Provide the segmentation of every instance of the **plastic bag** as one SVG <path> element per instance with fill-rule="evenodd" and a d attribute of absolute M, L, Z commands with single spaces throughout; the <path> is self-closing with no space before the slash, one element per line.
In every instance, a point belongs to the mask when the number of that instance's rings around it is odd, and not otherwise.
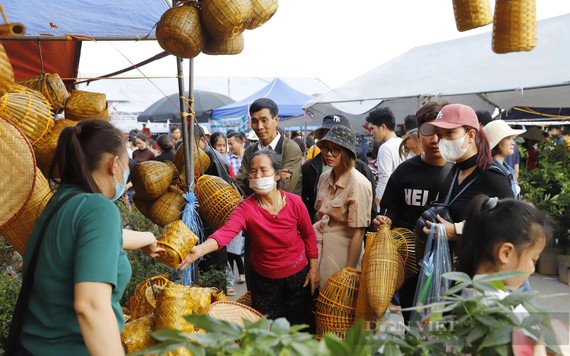
<path fill-rule="evenodd" d="M 443 278 L 443 274 L 452 271 L 452 262 L 445 228 L 443 224 L 438 223 L 431 226 L 427 241 L 424 257 L 420 264 L 421 268 L 419 276 L 413 306 L 418 307 L 442 301 L 442 297 L 449 288 L 450 282 Z M 437 313 L 437 306 L 430 308 L 421 308 L 415 309 L 412 313 L 411 322 L 416 325 L 424 325 L 437 320 L 442 316 Z"/>

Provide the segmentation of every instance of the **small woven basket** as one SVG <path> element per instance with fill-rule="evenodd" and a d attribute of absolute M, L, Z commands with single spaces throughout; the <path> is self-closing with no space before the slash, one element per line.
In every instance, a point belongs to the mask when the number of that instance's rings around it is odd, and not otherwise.
<path fill-rule="evenodd" d="M 453 6 L 455 17 L 456 27 L 460 32 L 466 31 L 492 23 L 493 19 L 490 2 L 489 0 L 453 0 Z"/>
<path fill-rule="evenodd" d="M 57 73 L 53 74 L 47 73 L 20 81 L 17 83 L 38 91 L 48 100 L 55 114 L 58 113 L 64 109 L 66 100 L 69 96 L 69 94 L 62 79 Z"/>
<path fill-rule="evenodd" d="M 249 290 L 235 301 L 249 307 L 252 307 L 252 301 L 251 292 Z"/>
<path fill-rule="evenodd" d="M 155 319 L 154 315 L 150 314 L 127 323 L 126 323 L 122 333 L 121 334 L 121 342 L 127 354 L 137 352 L 155 344 L 156 342 L 151 334 L 153 332 L 155 324 Z"/>
<path fill-rule="evenodd" d="M 46 135 L 33 145 L 36 159 L 36 164 L 38 167 L 46 177 L 49 175 L 49 168 L 54 157 L 60 134 L 66 127 L 75 126 L 78 122 L 64 119 L 58 119 L 54 121 L 54 126 L 51 131 L 46 134 Z M 54 173 L 56 179 L 58 176 L 58 172 L 55 168 Z"/>
<path fill-rule="evenodd" d="M 137 164 L 132 171 L 131 178 L 134 190 L 139 197 L 146 200 L 155 200 L 165 193 L 171 185 L 174 175 L 174 167 L 165 163 L 158 161 L 145 161 Z"/>
<path fill-rule="evenodd" d="M 241 326 L 244 326 L 244 319 L 253 322 L 266 318 L 259 312 L 248 306 L 238 302 L 226 301 L 219 301 L 211 304 L 208 315 L 217 319 L 235 323 Z"/>
<path fill-rule="evenodd" d="M 30 171 L 35 172 L 35 180 L 32 193 L 17 216 L 12 220 L 0 228 L 0 232 L 14 248 L 17 252 L 23 255 L 29 237 L 36 223 L 37 218 L 43 211 L 54 194 L 48 182 L 39 169 L 30 167 Z M 17 189 L 11 190 L 14 195 Z M 19 183 L 21 178 L 14 180 Z"/>
<path fill-rule="evenodd" d="M 324 333 L 330 332 L 336 334 L 339 338 L 344 339 L 346 333 L 354 322 L 360 279 L 361 271 L 357 269 L 349 267 L 345 268 L 335 273 L 328 279 L 318 297 L 316 305 L 316 332 L 317 338 L 321 338 Z"/>
<path fill-rule="evenodd" d="M 388 225 L 382 225 L 379 229 L 376 237 L 370 250 L 370 254 L 368 262 L 367 279 L 367 293 L 370 304 L 375 313 L 379 321 L 384 315 L 396 290 L 401 259 L 397 251 Z"/>
<path fill-rule="evenodd" d="M 231 55 L 238 54 L 242 52 L 244 48 L 244 37 L 242 33 L 236 36 L 229 39 L 223 40 L 217 40 L 210 38 L 207 39 L 205 46 L 202 52 L 209 55 Z"/>
<path fill-rule="evenodd" d="M 194 58 L 201 52 L 206 42 L 206 38 L 202 30 L 198 8 L 191 4 L 185 4 L 168 9 L 162 16 L 157 24 L 156 35 L 159 45 L 168 53 L 175 56 L 185 58 Z"/>
<path fill-rule="evenodd" d="M 209 36 L 217 40 L 222 40 L 232 38 L 243 32 L 250 23 L 253 13 L 251 0 L 209 0 L 203 2 L 200 13 L 201 21 Z"/>
<path fill-rule="evenodd" d="M 100 119 L 105 121 L 109 121 L 108 105 L 106 99 L 106 95 L 102 93 L 91 92 L 79 90 L 73 90 L 65 104 L 65 118 L 74 121 L 80 121 L 88 119 Z"/>
<path fill-rule="evenodd" d="M 185 332 L 193 332 L 197 329 L 182 317 L 186 315 L 197 314 L 207 314 L 211 304 L 211 294 L 212 292 L 210 288 L 191 287 L 175 284 L 166 287 L 158 296 L 155 313 L 156 317 L 156 330 L 170 329 L 174 329 Z"/>
<path fill-rule="evenodd" d="M 497 53 L 505 53 L 521 51 L 531 51 L 536 45 L 537 38 L 536 21 L 536 0 L 522 0 L 518 1 L 508 0 L 495 0 L 495 11 L 493 23 L 492 42 L 493 51 Z"/>
<path fill-rule="evenodd" d="M 0 97 L 7 92 L 11 83 L 14 82 L 14 74 L 12 66 L 10 61 L 5 50 L 4 46 L 0 42 Z"/>
<path fill-rule="evenodd" d="M 392 237 L 394 238 L 394 243 L 399 254 L 401 256 L 405 266 L 405 278 L 407 279 L 415 275 L 419 272 L 419 266 L 416 261 L 416 257 L 415 244 L 414 234 L 411 230 L 403 228 L 395 228 L 391 230 Z"/>
<path fill-rule="evenodd" d="M 177 220 L 165 226 L 158 241 L 158 246 L 163 248 L 166 250 L 158 256 L 156 259 L 160 262 L 175 269 L 179 266 L 182 261 L 198 241 L 198 237 L 180 220 Z"/>
<path fill-rule="evenodd" d="M 136 286 L 135 290 L 127 302 L 127 307 L 131 314 L 131 320 L 135 320 L 151 313 L 154 311 L 156 304 L 154 298 L 154 296 L 158 290 L 163 289 L 166 285 L 171 283 L 165 276 L 161 275 L 152 277 L 140 283 Z M 150 287 L 151 289 L 151 296 L 147 292 Z"/>
<path fill-rule="evenodd" d="M 194 145 L 194 172 L 196 178 L 201 175 L 210 167 L 210 159 L 208 155 L 201 149 Z M 174 163 L 176 167 L 180 173 L 181 178 L 185 180 L 184 157 L 184 144 L 181 144 L 177 150 L 175 156 Z"/>
<path fill-rule="evenodd" d="M 213 287 L 212 290 L 212 303 L 219 301 L 230 301 L 230 299 L 223 291 L 216 289 L 218 288 Z"/>
<path fill-rule="evenodd" d="M 359 290 L 363 292 L 358 294 L 356 305 L 355 316 L 355 320 L 362 319 L 368 323 L 364 323 L 368 327 L 374 319 L 374 312 L 368 300 L 366 291 L 367 289 L 367 281 L 368 268 L 370 252 L 371 248 L 376 237 L 376 233 L 372 232 L 366 233 L 366 238 L 365 249 L 361 264 L 362 272 L 360 278 Z"/>
<path fill-rule="evenodd" d="M 51 116 L 51 112 L 50 107 L 45 98 L 38 93 L 10 93 L 3 94 L 0 98 L 0 115 L 9 120 L 19 127 L 33 145 L 48 133 L 54 127 L 54 121 Z"/>
<path fill-rule="evenodd" d="M 182 212 L 187 200 L 181 195 L 172 191 L 168 191 L 151 204 L 149 215 L 147 217 L 156 224 L 163 227 L 181 218 Z"/>
<path fill-rule="evenodd" d="M 275 13 L 279 7 L 278 0 L 251 0 L 252 6 L 252 16 L 250 21 L 248 25 L 247 24 L 247 29 L 252 30 L 265 24 Z"/>
<path fill-rule="evenodd" d="M 216 230 L 223 226 L 227 221 L 232 213 L 242 200 L 237 191 L 228 183 L 218 177 L 207 175 L 203 175 L 196 180 L 197 199 L 198 197 L 200 215 Z"/>

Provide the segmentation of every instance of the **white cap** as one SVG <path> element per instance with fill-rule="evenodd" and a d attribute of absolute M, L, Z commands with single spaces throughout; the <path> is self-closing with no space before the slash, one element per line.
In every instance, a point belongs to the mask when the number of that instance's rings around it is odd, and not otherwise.
<path fill-rule="evenodd" d="M 511 128 L 505 121 L 501 120 L 494 120 L 487 124 L 484 128 L 485 134 L 487 135 L 491 149 L 498 145 L 501 140 L 507 137 L 519 135 L 527 131 L 525 130 L 516 130 Z"/>
<path fill-rule="evenodd" d="M 203 131 L 205 136 L 210 136 L 211 134 L 208 128 L 206 127 L 208 126 L 200 125 L 199 125 L 202 130 Z"/>

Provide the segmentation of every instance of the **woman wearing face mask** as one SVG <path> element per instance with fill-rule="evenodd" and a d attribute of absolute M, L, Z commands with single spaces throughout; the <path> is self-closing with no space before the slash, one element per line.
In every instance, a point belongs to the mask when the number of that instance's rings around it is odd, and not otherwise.
<path fill-rule="evenodd" d="M 317 192 L 315 208 L 318 221 L 314 225 L 318 243 L 320 260 L 319 268 L 322 288 L 329 277 L 336 272 L 346 267 L 357 267 L 360 261 L 363 245 L 364 229 L 370 225 L 371 220 L 372 188 L 369 180 L 354 168 L 356 159 L 355 146 L 356 137 L 352 130 L 344 126 L 334 126 L 317 144 L 321 151 L 327 166 L 332 169 L 321 174 L 317 187 Z"/>
<path fill-rule="evenodd" d="M 39 217 L 36 225 L 28 241 L 24 259 L 24 274 L 34 273 L 33 283 L 29 284 L 30 292 L 26 310 L 22 316 L 21 346 L 16 354 L 55 355 L 124 355 L 120 337 L 124 321 L 119 303 L 131 273 L 131 267 L 123 248 L 123 234 L 119 210 L 113 201 L 123 195 L 128 175 L 128 156 L 121 133 L 110 124 L 101 120 L 85 120 L 62 131 L 50 171 L 51 180 L 56 166 L 59 171 L 59 186 L 53 198 Z M 34 249 L 38 243 L 40 255 L 34 256 Z M 53 209 L 63 201 L 61 207 L 51 216 Z"/>
<path fill-rule="evenodd" d="M 226 224 L 215 232 L 203 243 L 194 247 L 179 267 L 183 269 L 202 256 L 226 246 L 242 229 L 251 237 L 251 264 L 254 272 L 250 275 L 252 303 L 253 307 L 272 320 L 283 316 L 292 324 L 309 324 L 310 331 L 314 331 L 314 318 L 312 296 L 319 283 L 316 238 L 307 209 L 299 196 L 281 190 L 277 188 L 282 166 L 281 158 L 276 152 L 263 149 L 254 153 L 250 161 L 249 184 L 255 193 L 242 201 L 232 214 Z"/>
<path fill-rule="evenodd" d="M 500 169 L 493 165 L 489 143 L 484 131 L 480 130 L 476 114 L 471 107 L 460 104 L 451 104 L 443 107 L 439 113 L 435 121 L 424 123 L 420 128 L 420 134 L 425 135 L 432 135 L 436 133 L 439 138 L 439 150 L 444 159 L 455 164 L 448 178 L 449 183 L 446 187 L 453 185 L 451 192 L 452 201 L 448 208 L 454 223 L 449 222 L 438 216 L 438 221 L 444 223 L 448 238 L 452 240 L 457 239 L 462 233 L 465 216 L 467 212 L 467 206 L 474 197 L 480 194 L 502 198 L 512 198 L 513 196 L 508 179 Z M 444 195 L 450 190 L 448 189 L 444 192 L 440 192 L 440 201 L 444 201 Z M 427 222 L 424 232 L 428 233 L 431 223 Z"/>

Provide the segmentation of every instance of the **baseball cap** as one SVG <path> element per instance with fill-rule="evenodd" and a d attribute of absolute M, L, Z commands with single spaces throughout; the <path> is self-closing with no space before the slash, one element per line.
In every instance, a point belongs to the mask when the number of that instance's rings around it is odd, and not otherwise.
<path fill-rule="evenodd" d="M 476 113 L 471 107 L 461 104 L 450 104 L 443 107 L 439 112 L 435 120 L 433 121 L 424 123 L 419 130 L 422 135 L 427 135 L 435 133 L 433 129 L 437 127 L 445 129 L 453 129 L 464 126 L 468 126 L 478 131 L 480 126 Z M 430 134 L 429 132 L 431 128 L 432 132 Z"/>
<path fill-rule="evenodd" d="M 503 139 L 507 137 L 519 135 L 527 131 L 525 130 L 516 130 L 511 128 L 505 121 L 501 120 L 493 120 L 486 125 L 483 130 L 487 136 L 489 141 L 490 147 L 492 149 Z"/>
<path fill-rule="evenodd" d="M 322 131 L 326 129 L 329 130 L 338 125 L 344 126 L 350 129 L 352 128 L 349 121 L 345 116 L 337 114 L 338 115 L 328 115 L 323 118 L 322 124 L 314 133 L 317 138 L 321 138 L 323 136 Z"/>

